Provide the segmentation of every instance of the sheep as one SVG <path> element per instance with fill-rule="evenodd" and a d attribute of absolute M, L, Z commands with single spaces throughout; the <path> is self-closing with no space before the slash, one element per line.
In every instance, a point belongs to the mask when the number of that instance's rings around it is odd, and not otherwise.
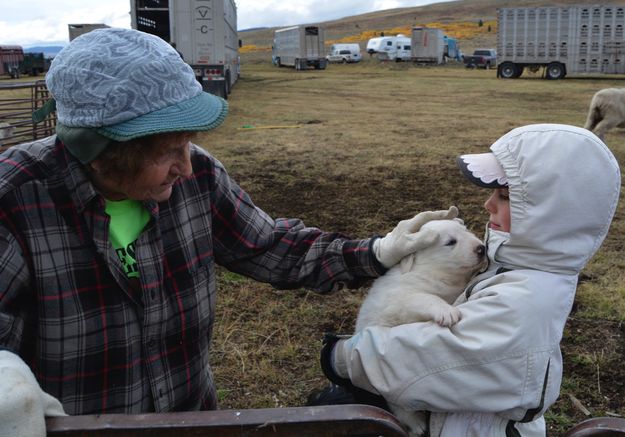
<path fill-rule="evenodd" d="M 591 101 L 587 119 L 584 128 L 593 131 L 599 138 L 603 139 L 606 131 L 616 126 L 625 127 L 625 88 L 606 88 L 595 93 Z"/>
<path fill-rule="evenodd" d="M 3 122 L 1 123 L 0 124 L 0 146 L 4 145 L 3 144 L 3 139 L 8 139 L 12 137 L 15 129 L 16 128 L 8 123 Z"/>

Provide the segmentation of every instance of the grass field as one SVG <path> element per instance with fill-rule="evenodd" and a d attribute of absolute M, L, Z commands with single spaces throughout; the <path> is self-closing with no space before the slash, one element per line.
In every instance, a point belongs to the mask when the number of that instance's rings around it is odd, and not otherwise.
<path fill-rule="evenodd" d="M 625 78 L 612 76 L 545 81 L 537 75 L 514 80 L 497 80 L 495 71 L 467 70 L 459 66 L 419 67 L 408 64 L 382 64 L 370 58 L 357 65 L 330 65 L 326 71 L 302 71 L 275 67 L 257 55 L 244 62 L 241 77 L 230 98 L 230 114 L 222 128 L 199 138 L 199 143 L 221 160 L 259 206 L 275 217 L 300 217 L 309 225 L 362 237 L 388 232 L 396 222 L 420 211 L 458 206 L 468 226 L 480 236 L 487 217 L 481 207 L 487 192 L 466 183 L 454 164 L 459 153 L 486 151 L 490 144 L 509 129 L 529 123 L 564 123 L 583 126 L 590 98 L 598 89 L 623 86 Z M 317 362 L 322 336 L 327 331 L 350 333 L 365 289 L 343 290 L 323 296 L 303 290 L 280 291 L 222 271 L 212 362 L 220 390 L 221 408 L 253 408 L 303 405 L 309 392 L 326 384 Z M 573 424 L 587 418 L 580 403 L 594 416 L 611 415 L 625 416 L 622 323 L 625 318 L 625 262 L 622 255 L 625 239 L 625 208 L 621 199 L 609 236 L 599 252 L 585 269 L 563 342 L 565 376 L 560 399 L 547 416 L 550 435 L 558 435 Z M 615 129 L 605 139 L 622 166 L 625 161 L 624 130 Z"/>

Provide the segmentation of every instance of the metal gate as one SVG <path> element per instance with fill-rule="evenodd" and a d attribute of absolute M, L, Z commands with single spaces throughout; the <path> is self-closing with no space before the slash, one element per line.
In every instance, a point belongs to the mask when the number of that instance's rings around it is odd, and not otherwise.
<path fill-rule="evenodd" d="M 25 142 L 47 137 L 55 133 L 56 119 L 56 114 L 52 113 L 45 119 L 39 123 L 34 123 L 32 119 L 32 113 L 43 105 L 50 97 L 45 81 L 40 80 L 35 82 L 16 82 L 5 84 L 0 84 L 0 151 L 4 151 L 8 147 Z"/>

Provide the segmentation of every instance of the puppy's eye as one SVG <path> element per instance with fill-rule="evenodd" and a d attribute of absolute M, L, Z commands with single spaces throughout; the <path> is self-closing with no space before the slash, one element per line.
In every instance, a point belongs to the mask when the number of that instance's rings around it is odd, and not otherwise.
<path fill-rule="evenodd" d="M 457 241 L 456 239 L 451 239 L 444 245 L 447 246 L 452 246 L 456 245 Z"/>

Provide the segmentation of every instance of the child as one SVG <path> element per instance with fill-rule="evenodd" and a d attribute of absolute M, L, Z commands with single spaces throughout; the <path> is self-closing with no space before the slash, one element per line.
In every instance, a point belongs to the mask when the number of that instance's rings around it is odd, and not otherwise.
<path fill-rule="evenodd" d="M 607 233 L 618 202 L 621 181 L 618 163 L 604 143 L 588 130 L 566 125 L 544 124 L 521 127 L 509 132 L 491 146 L 492 152 L 458 157 L 459 167 L 473 183 L 494 190 L 484 205 L 489 214 L 485 240 L 490 264 L 487 270 L 474 278 L 456 304 L 462 313 L 462 321 L 449 329 L 430 323 L 414 323 L 391 328 L 375 327 L 366 329 L 349 339 L 327 344 L 322 353 L 323 368 L 335 378 L 348 378 L 356 386 L 381 395 L 387 400 L 408 409 L 431 411 L 429 426 L 431 436 L 463 436 L 546 435 L 543 413 L 558 399 L 562 375 L 562 359 L 559 346 L 567 317 L 573 304 L 579 272 L 600 246 Z"/>

